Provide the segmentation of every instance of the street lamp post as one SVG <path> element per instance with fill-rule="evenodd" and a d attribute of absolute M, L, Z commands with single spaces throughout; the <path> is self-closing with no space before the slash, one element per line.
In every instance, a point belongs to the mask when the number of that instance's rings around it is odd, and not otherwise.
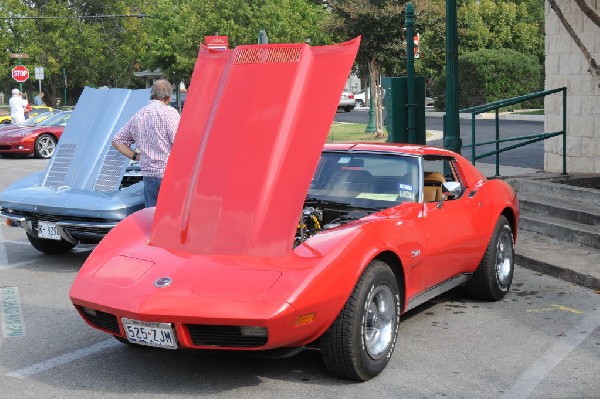
<path fill-rule="evenodd" d="M 462 145 L 462 140 L 460 137 L 459 112 L 458 93 L 458 57 L 456 0 L 446 0 L 446 112 L 444 132 L 444 148 L 460 153 Z"/>

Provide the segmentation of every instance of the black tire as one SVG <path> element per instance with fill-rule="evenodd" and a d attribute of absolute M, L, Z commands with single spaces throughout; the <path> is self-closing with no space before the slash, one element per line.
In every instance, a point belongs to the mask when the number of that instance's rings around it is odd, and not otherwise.
<path fill-rule="evenodd" d="M 363 100 L 356 100 L 355 108 L 356 107 L 363 107 L 364 105 L 364 104 Z"/>
<path fill-rule="evenodd" d="M 390 359 L 396 343 L 400 318 L 401 305 L 399 288 L 394 274 L 388 265 L 378 260 L 373 260 L 362 273 L 344 307 L 330 327 L 320 339 L 321 356 L 326 367 L 333 375 L 350 380 L 365 381 L 377 376 L 386 366 Z"/>
<path fill-rule="evenodd" d="M 30 242 L 35 249 L 41 252 L 48 254 L 60 254 L 68 252 L 72 250 L 76 245 L 63 239 L 59 240 L 40 239 L 31 235 L 27 232 L 27 237 Z"/>
<path fill-rule="evenodd" d="M 56 147 L 57 140 L 51 134 L 42 134 L 35 140 L 34 147 L 34 157 L 41 159 L 49 159 L 53 154 Z"/>
<path fill-rule="evenodd" d="M 350 111 L 354 108 L 351 106 L 346 106 L 343 108 L 345 112 L 352 112 Z"/>
<path fill-rule="evenodd" d="M 471 280 L 467 282 L 466 286 L 468 294 L 474 298 L 484 300 L 493 301 L 497 301 L 503 298 L 511 287 L 514 270 L 514 241 L 512 228 L 506 217 L 500 216 L 496 224 L 494 232 L 483 257 Z"/>

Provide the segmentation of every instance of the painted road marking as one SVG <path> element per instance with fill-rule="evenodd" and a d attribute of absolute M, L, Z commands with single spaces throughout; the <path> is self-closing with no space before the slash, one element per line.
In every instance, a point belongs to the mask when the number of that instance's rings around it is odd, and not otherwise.
<path fill-rule="evenodd" d="M 8 264 L 8 260 L 5 245 L 4 237 L 2 232 L 2 228 L 0 228 L 0 267 L 1 267 Z"/>
<path fill-rule="evenodd" d="M 5 243 L 7 243 L 21 245 L 31 245 L 29 241 L 25 241 L 9 240 L 4 240 Z"/>
<path fill-rule="evenodd" d="M 527 312 L 541 312 L 558 310 L 571 312 L 577 314 L 583 314 L 584 312 L 574 309 L 566 307 L 561 305 L 553 304 L 551 308 L 533 309 L 528 309 Z"/>
<path fill-rule="evenodd" d="M 555 367 L 559 364 L 600 326 L 600 308 L 586 316 L 578 325 L 573 327 L 533 363 L 510 388 L 501 398 L 505 399 L 527 398 Z"/>
<path fill-rule="evenodd" d="M 11 264 L 0 265 L 0 271 L 6 270 L 35 263 L 35 260 L 26 260 L 28 261 L 24 261 Z"/>
<path fill-rule="evenodd" d="M 12 338 L 25 336 L 25 325 L 22 313 L 17 287 L 0 287 L 0 313 L 2 325 L 2 330 L 4 338 Z"/>
<path fill-rule="evenodd" d="M 85 357 L 107 349 L 122 345 L 121 343 L 114 339 L 110 339 L 98 343 L 91 346 L 50 359 L 19 370 L 8 373 L 6 376 L 17 378 L 24 378 L 53 368 Z"/>

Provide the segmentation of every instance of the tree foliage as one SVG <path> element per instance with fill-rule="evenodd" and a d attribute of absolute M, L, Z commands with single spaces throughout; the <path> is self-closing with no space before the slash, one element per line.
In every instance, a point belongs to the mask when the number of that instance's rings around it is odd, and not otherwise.
<path fill-rule="evenodd" d="M 74 103 L 84 86 L 135 87 L 144 83 L 132 74 L 137 70 L 161 68 L 172 81 L 188 81 L 194 66 L 200 44 L 206 35 L 229 35 L 230 45 L 256 43 L 259 29 L 266 29 L 270 42 L 302 42 L 309 41 L 313 44 L 329 44 L 330 38 L 321 28 L 321 22 L 330 16 L 324 6 L 308 0 L 213 0 L 0 0 L 0 17 L 62 17 L 54 19 L 0 19 L 0 45 L 5 51 L 0 54 L 0 65 L 3 72 L 0 78 L 0 88 L 6 93 L 17 84 L 10 77 L 10 70 L 17 62 L 8 55 L 16 52 L 27 53 L 30 57 L 23 62 L 33 74 L 33 66 L 44 66 L 45 76 L 42 87 L 52 98 L 61 96 L 64 86 L 64 70 L 67 79 L 70 104 Z M 91 16 L 114 16 L 128 14 L 145 14 L 147 18 L 123 17 L 95 18 Z M 23 88 L 31 93 L 38 88 L 32 76 Z"/>
<path fill-rule="evenodd" d="M 320 29 L 321 22 L 329 16 L 324 7 L 309 1 L 289 0 L 215 0 L 211 1 L 199 0 L 154 0 L 155 5 L 150 22 L 149 32 L 155 39 L 151 48 L 143 59 L 144 64 L 162 68 L 173 80 L 188 81 L 198 53 L 199 45 L 207 35 L 227 35 L 230 47 L 245 44 L 257 43 L 259 29 L 266 29 L 270 43 L 287 43 L 309 42 L 314 45 L 323 44 L 330 42 L 329 36 Z"/>
<path fill-rule="evenodd" d="M 10 77 L 10 70 L 18 61 L 9 57 L 11 53 L 28 53 L 30 58 L 22 60 L 32 73 L 34 65 L 46 68 L 43 86 L 50 98 L 62 95 L 66 75 L 70 103 L 74 103 L 84 86 L 136 87 L 144 83 L 132 73 L 140 70 L 161 68 L 171 80 L 188 82 L 198 53 L 198 47 L 206 35 L 228 35 L 230 47 L 257 42 L 259 29 L 265 29 L 271 42 L 307 42 L 317 45 L 348 40 L 360 35 L 362 40 L 357 59 L 357 71 L 366 80 L 370 65 L 376 82 L 380 72 L 390 76 L 404 75 L 406 62 L 404 29 L 406 0 L 330 0 L 325 7 L 321 1 L 309 0 L 0 0 L 0 32 L 0 69 L 0 89 L 7 94 L 16 84 Z M 543 60 L 543 0 L 461 0 L 458 11 L 460 55 L 481 49 L 510 48 Z M 445 64 L 445 0 L 415 0 L 415 31 L 421 34 L 420 59 L 415 62 L 416 73 L 426 76 L 427 81 L 443 75 Z M 145 14 L 147 18 L 92 18 L 93 15 Z M 23 87 L 31 93 L 38 88 L 32 77 Z M 9 19 L 15 17 L 62 17 L 53 19 Z"/>

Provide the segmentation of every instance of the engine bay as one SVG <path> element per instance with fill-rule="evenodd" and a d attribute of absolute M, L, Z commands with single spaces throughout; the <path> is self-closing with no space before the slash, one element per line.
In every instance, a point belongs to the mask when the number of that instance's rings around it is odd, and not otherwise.
<path fill-rule="evenodd" d="M 311 202 L 311 206 L 305 206 L 302 212 L 297 229 L 293 247 L 294 248 L 313 236 L 324 230 L 328 230 L 361 218 L 365 217 L 374 212 L 378 211 L 378 209 L 357 209 L 347 204 L 335 203 L 320 203 Z"/>

